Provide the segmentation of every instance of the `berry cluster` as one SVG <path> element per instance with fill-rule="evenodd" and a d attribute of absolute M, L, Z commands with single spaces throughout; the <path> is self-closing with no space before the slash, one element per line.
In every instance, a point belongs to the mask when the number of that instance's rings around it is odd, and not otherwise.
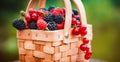
<path fill-rule="evenodd" d="M 18 29 L 19 30 L 23 30 L 18 28 L 24 28 L 22 29 L 27 28 L 32 29 L 47 30 L 55 30 L 64 29 L 65 17 L 65 11 L 66 13 L 65 8 L 62 8 L 51 6 L 47 9 L 45 8 L 36 9 L 32 8 L 29 9 L 27 13 L 23 13 L 22 11 L 22 16 L 24 16 L 25 20 L 24 24 L 27 26 L 22 27 L 19 25 L 16 27 L 15 27 L 14 22 L 13 26 Z M 74 9 L 73 11 L 72 18 L 72 27 L 76 27 L 76 26 L 80 25 L 80 19 L 78 13 L 78 11 Z"/>
<path fill-rule="evenodd" d="M 47 9 L 45 8 L 36 9 L 32 8 L 29 9 L 27 13 L 22 13 L 22 17 L 23 15 L 25 19 L 25 21 L 21 20 L 22 19 L 17 19 L 13 22 L 13 26 L 19 30 L 26 29 L 24 28 L 32 29 L 47 30 L 53 31 L 54 30 L 64 29 L 65 17 L 65 8 L 62 8 L 51 6 Z M 86 31 L 87 27 L 86 26 L 81 24 L 79 14 L 78 16 L 78 11 L 75 9 L 73 9 L 72 18 L 72 22 L 71 24 L 73 29 L 72 32 L 73 35 L 79 35 L 83 36 L 83 44 L 80 45 L 80 48 L 81 50 L 86 52 L 85 57 L 85 59 L 89 59 L 92 53 L 89 47 L 87 46 L 89 42 L 90 41 L 86 38 L 84 36 L 87 34 L 87 29 Z"/>

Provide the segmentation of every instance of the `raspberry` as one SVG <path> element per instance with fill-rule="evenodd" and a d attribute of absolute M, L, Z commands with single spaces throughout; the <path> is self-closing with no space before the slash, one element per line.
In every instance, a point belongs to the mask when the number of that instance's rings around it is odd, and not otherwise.
<path fill-rule="evenodd" d="M 73 13 L 74 15 L 78 15 L 78 11 L 75 9 L 73 9 Z"/>
<path fill-rule="evenodd" d="M 37 24 L 38 28 L 42 30 L 46 28 L 47 26 L 47 21 L 46 23 L 43 19 L 39 19 L 37 22 Z"/>
<path fill-rule="evenodd" d="M 32 8 L 31 7 L 28 11 L 30 15 L 36 12 L 35 11 L 33 8 Z"/>
<path fill-rule="evenodd" d="M 38 19 L 38 14 L 36 13 L 34 13 L 31 15 L 32 19 L 37 21 Z"/>
<path fill-rule="evenodd" d="M 30 23 L 30 27 L 29 25 L 30 29 L 37 29 L 38 28 L 37 25 L 36 21 L 32 20 Z"/>
<path fill-rule="evenodd" d="M 59 30 L 60 29 L 64 29 L 64 23 L 60 23 L 62 24 L 57 24 L 57 29 Z"/>
<path fill-rule="evenodd" d="M 56 24 L 54 21 L 52 21 L 48 23 L 48 26 L 47 26 L 49 30 L 56 30 L 57 29 Z"/>
<path fill-rule="evenodd" d="M 62 23 L 63 19 L 62 15 L 58 14 L 55 16 L 55 20 L 54 21 L 59 24 Z"/>
<path fill-rule="evenodd" d="M 54 6 L 50 6 L 48 9 L 48 11 L 50 11 L 54 9 L 56 7 Z"/>
<path fill-rule="evenodd" d="M 21 30 L 25 28 L 26 27 L 25 22 L 21 19 L 15 19 L 12 24 L 13 26 L 14 27 L 19 30 Z"/>
<path fill-rule="evenodd" d="M 29 22 L 31 21 L 31 17 L 30 14 L 25 14 L 25 19 L 28 23 Z"/>
<path fill-rule="evenodd" d="M 63 9 L 58 7 L 58 8 L 53 9 L 51 12 L 55 15 L 59 14 L 64 15 L 64 13 Z"/>
<path fill-rule="evenodd" d="M 47 22 L 53 21 L 54 19 L 54 15 L 51 13 L 47 14 L 49 15 L 44 16 L 44 20 Z"/>

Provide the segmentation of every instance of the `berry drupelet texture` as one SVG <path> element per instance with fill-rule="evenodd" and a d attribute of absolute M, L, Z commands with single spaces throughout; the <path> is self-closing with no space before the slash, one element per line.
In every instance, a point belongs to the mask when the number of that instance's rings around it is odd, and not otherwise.
<path fill-rule="evenodd" d="M 47 22 L 50 22 L 54 20 L 54 15 L 51 13 L 47 14 L 49 15 L 44 16 L 44 20 Z"/>
<path fill-rule="evenodd" d="M 55 22 L 53 21 L 51 22 L 49 22 L 47 28 L 50 30 L 57 30 L 57 26 Z"/>
<path fill-rule="evenodd" d="M 37 22 L 33 20 L 30 22 L 30 24 L 29 28 L 32 29 L 38 29 L 37 24 Z"/>
<path fill-rule="evenodd" d="M 14 27 L 19 30 L 21 30 L 25 28 L 26 27 L 25 22 L 21 19 L 17 18 L 19 19 L 15 19 L 12 24 L 13 26 Z"/>
<path fill-rule="evenodd" d="M 62 23 L 63 19 L 63 16 L 59 14 L 58 13 L 55 17 L 55 20 L 54 21 L 59 24 Z"/>

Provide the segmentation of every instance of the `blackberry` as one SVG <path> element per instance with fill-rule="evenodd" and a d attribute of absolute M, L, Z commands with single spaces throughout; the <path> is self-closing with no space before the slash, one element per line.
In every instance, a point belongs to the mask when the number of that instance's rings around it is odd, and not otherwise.
<path fill-rule="evenodd" d="M 74 15 L 78 15 L 78 11 L 75 9 L 71 10 L 73 11 Z"/>
<path fill-rule="evenodd" d="M 62 15 L 58 14 L 55 16 L 55 20 L 54 21 L 59 24 L 62 23 L 63 19 Z"/>
<path fill-rule="evenodd" d="M 75 18 L 80 21 L 80 17 Z"/>
<path fill-rule="evenodd" d="M 32 29 L 37 29 L 38 27 L 37 26 L 37 22 L 33 20 L 28 24 L 30 24 L 29 28 Z"/>
<path fill-rule="evenodd" d="M 13 26 L 14 27 L 19 30 L 21 30 L 25 28 L 26 27 L 25 22 L 21 19 L 17 18 L 19 19 L 15 19 L 12 24 Z"/>
<path fill-rule="evenodd" d="M 52 5 L 52 6 L 49 7 L 48 10 L 49 11 L 55 8 L 56 7 Z"/>
<path fill-rule="evenodd" d="M 47 23 L 54 20 L 54 15 L 52 13 L 48 13 L 50 14 L 44 16 L 44 19 Z"/>
<path fill-rule="evenodd" d="M 57 30 L 57 26 L 55 22 L 53 21 L 51 22 L 49 22 L 47 27 L 48 29 L 54 31 L 52 30 Z"/>

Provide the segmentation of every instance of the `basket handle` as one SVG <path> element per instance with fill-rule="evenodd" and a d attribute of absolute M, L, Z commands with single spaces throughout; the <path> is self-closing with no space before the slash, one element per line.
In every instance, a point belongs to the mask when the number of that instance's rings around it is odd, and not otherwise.
<path fill-rule="evenodd" d="M 69 42 L 70 34 L 71 25 L 72 15 L 72 9 L 70 0 L 64 0 L 64 2 L 66 10 L 66 14 L 65 18 L 66 16 L 65 20 L 64 33 L 63 32 L 64 36 L 64 43 L 68 43 Z M 73 0 L 73 1 L 76 5 L 80 16 L 81 18 L 80 17 L 81 21 L 80 19 L 81 24 L 87 25 L 87 22 L 85 10 L 83 5 L 81 1 L 82 0 Z M 38 1 L 36 0 L 30 0 L 26 10 L 27 13 L 29 8 L 33 8 L 34 7 L 36 2 Z M 41 8 L 45 7 L 46 0 L 39 0 L 38 7 Z"/>
<path fill-rule="evenodd" d="M 27 6 L 26 11 L 27 13 L 29 9 L 30 8 L 34 8 L 35 5 L 38 0 L 30 0 Z M 45 7 L 46 0 L 39 0 L 38 7 L 38 8 L 42 8 Z"/>
<path fill-rule="evenodd" d="M 81 0 L 73 0 L 73 1 L 77 7 L 79 14 L 81 18 L 80 19 L 81 24 L 88 26 L 87 25 L 87 21 L 85 9 L 83 4 Z"/>

